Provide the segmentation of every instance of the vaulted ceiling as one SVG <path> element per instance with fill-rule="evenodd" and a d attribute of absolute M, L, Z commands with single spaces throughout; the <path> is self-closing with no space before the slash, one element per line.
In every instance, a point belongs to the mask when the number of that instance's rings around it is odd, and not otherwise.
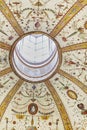
<path fill-rule="evenodd" d="M 0 0 L 0 105 L 0 130 L 87 130 L 87 0 Z M 25 35 L 32 31 L 43 32 L 47 34 L 56 40 L 59 46 L 59 50 L 60 52 L 59 56 L 60 64 L 54 74 L 51 78 L 39 83 L 31 83 L 24 80 L 16 75 L 13 69 L 10 64 L 11 64 L 9 59 L 12 46 L 18 38 L 20 38 Z"/>

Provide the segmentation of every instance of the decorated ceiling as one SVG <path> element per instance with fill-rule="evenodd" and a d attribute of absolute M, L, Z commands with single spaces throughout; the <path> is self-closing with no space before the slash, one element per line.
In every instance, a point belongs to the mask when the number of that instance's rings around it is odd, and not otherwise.
<path fill-rule="evenodd" d="M 87 0 L 0 0 L 0 130 L 87 130 Z M 16 40 L 24 35 L 25 35 L 32 31 L 35 32 L 35 31 L 39 32 L 40 31 L 45 33 L 56 40 L 56 46 L 58 43 L 59 55 L 59 59 L 60 63 L 53 76 L 42 82 L 35 83 L 31 83 L 24 80 L 18 76 L 16 74 L 11 66 L 10 60 L 9 60 L 11 48 Z"/>

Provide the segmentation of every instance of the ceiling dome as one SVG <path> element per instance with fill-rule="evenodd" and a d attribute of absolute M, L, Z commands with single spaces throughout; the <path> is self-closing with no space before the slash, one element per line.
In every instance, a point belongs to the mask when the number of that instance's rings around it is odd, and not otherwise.
<path fill-rule="evenodd" d="M 0 130 L 87 130 L 87 0 L 24 0 L 0 0 L 0 64 Z"/>

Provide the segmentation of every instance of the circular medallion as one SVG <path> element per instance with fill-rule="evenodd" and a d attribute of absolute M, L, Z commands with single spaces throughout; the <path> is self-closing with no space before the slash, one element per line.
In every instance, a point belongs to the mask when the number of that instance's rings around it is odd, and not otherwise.
<path fill-rule="evenodd" d="M 37 104 L 33 103 L 32 103 L 30 104 L 29 104 L 28 108 L 28 112 L 32 115 L 33 115 L 37 114 L 38 110 L 38 108 Z"/>

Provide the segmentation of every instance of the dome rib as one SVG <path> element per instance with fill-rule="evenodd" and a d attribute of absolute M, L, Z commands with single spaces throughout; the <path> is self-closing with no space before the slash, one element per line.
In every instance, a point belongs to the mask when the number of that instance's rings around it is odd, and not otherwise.
<path fill-rule="evenodd" d="M 0 43 L 0 48 L 5 49 L 3 50 L 8 50 L 8 52 L 11 48 L 11 46 L 5 43 L 1 42 Z"/>
<path fill-rule="evenodd" d="M 75 84 L 81 89 L 82 89 L 83 92 L 87 93 L 87 86 L 85 85 L 80 81 L 69 74 L 64 71 L 60 69 L 57 71 L 60 75 L 61 75 L 73 82 Z"/>
<path fill-rule="evenodd" d="M 1 120 L 10 102 L 14 96 L 15 94 L 21 86 L 22 85 L 24 81 L 21 79 L 19 79 L 13 88 L 12 88 L 3 101 L 0 106 L 0 120 Z"/>
<path fill-rule="evenodd" d="M 84 43 L 80 43 L 68 46 L 62 48 L 62 53 L 70 51 L 78 50 L 83 49 L 87 49 L 87 42 L 82 42 Z"/>
<path fill-rule="evenodd" d="M 9 9 L 4 0 L 0 0 L 1 8 L 0 9 L 1 11 L 8 20 L 14 29 L 18 34 L 20 36 L 24 34 L 24 33 L 17 21 L 12 13 Z"/>
<path fill-rule="evenodd" d="M 73 130 L 72 126 L 67 113 L 63 104 L 58 94 L 50 82 L 51 81 L 45 81 L 45 83 L 52 96 L 54 100 L 58 110 L 60 113 L 64 126 L 65 130 Z"/>
<path fill-rule="evenodd" d="M 68 12 L 67 10 L 67 13 L 65 15 L 54 28 L 50 33 L 50 34 L 52 37 L 56 37 L 57 34 L 58 36 L 58 34 L 66 25 L 80 10 L 85 6 L 87 5 L 87 0 L 82 0 L 84 1 L 79 2 L 81 1 L 77 1 L 69 10 Z M 80 7 L 79 5 L 80 3 Z M 76 11 L 73 11 L 74 10 Z"/>
<path fill-rule="evenodd" d="M 2 77 L 2 76 L 7 74 L 11 72 L 12 72 L 12 71 L 11 67 L 9 67 L 1 71 L 0 72 L 0 77 Z"/>

